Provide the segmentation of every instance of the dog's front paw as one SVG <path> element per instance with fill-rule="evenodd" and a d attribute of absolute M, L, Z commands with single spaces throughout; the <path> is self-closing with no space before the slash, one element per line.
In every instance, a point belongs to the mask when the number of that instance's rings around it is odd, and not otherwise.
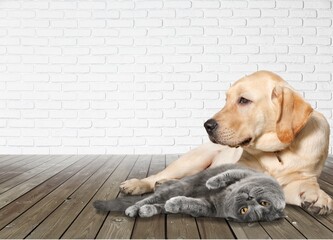
<path fill-rule="evenodd" d="M 301 200 L 302 200 L 301 204 L 302 208 L 303 208 L 307 211 L 314 214 L 325 215 L 331 213 L 333 209 L 333 202 L 331 197 L 322 190 L 321 189 L 317 189 L 314 191 L 305 191 L 305 192 L 301 194 Z"/>
<path fill-rule="evenodd" d="M 141 208 L 135 205 L 128 207 L 125 211 L 125 215 L 129 217 L 136 217 L 138 214 L 139 209 Z"/>
<path fill-rule="evenodd" d="M 212 190 L 220 188 L 226 186 L 226 183 L 220 178 L 222 177 L 216 176 L 215 177 L 211 177 L 211 178 L 207 180 L 206 185 L 206 186 L 208 189 L 212 189 Z"/>
<path fill-rule="evenodd" d="M 185 202 L 186 197 L 182 196 L 178 196 L 180 197 L 174 197 L 168 200 L 165 205 L 165 210 L 170 213 L 180 213 L 182 211 L 184 200 Z"/>
<path fill-rule="evenodd" d="M 126 194 L 133 195 L 140 195 L 148 192 L 152 192 L 153 190 L 153 189 L 148 182 L 142 180 L 136 179 L 132 179 L 125 181 L 120 184 L 120 191 Z"/>

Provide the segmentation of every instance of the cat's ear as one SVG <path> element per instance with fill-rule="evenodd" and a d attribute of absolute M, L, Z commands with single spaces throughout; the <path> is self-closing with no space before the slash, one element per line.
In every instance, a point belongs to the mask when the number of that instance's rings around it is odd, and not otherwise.
<path fill-rule="evenodd" d="M 278 86 L 274 88 L 271 96 L 273 104 L 275 105 L 277 110 L 276 131 L 278 137 L 281 142 L 288 144 L 292 142 L 297 134 L 305 125 L 309 119 L 313 110 L 313 109 L 309 103 L 305 102 L 305 100 L 295 92 L 289 88 L 285 87 Z"/>

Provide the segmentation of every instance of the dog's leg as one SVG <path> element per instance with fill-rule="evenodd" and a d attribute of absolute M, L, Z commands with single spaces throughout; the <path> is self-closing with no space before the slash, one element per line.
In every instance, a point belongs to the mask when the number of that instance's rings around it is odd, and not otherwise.
<path fill-rule="evenodd" d="M 315 177 L 304 180 L 296 181 L 291 183 L 284 187 L 284 190 L 287 203 L 300 206 L 306 210 L 311 213 L 323 215 L 331 213 L 333 209 L 333 202 L 331 197 L 321 189 Z"/>
<path fill-rule="evenodd" d="M 155 175 L 150 176 L 141 180 L 137 179 L 131 179 L 124 182 L 120 184 L 120 190 L 124 193 L 133 195 L 137 195 L 153 191 L 156 182 L 162 180 L 174 179 L 178 179 L 182 178 L 186 176 L 193 175 L 205 169 L 211 165 L 213 160 L 216 155 L 218 155 L 220 150 L 226 147 L 220 145 L 209 142 L 198 147 L 194 149 L 182 156 L 178 159 L 170 164 L 167 168 L 160 172 Z"/>

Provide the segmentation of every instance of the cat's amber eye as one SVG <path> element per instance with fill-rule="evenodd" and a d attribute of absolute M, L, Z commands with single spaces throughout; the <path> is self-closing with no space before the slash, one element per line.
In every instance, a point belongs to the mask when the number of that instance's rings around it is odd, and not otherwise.
<path fill-rule="evenodd" d="M 248 207 L 244 207 L 242 208 L 241 208 L 240 212 L 243 216 L 248 210 Z"/>
<path fill-rule="evenodd" d="M 270 205 L 271 204 L 267 201 L 262 200 L 261 202 L 260 200 L 260 205 L 265 206 L 266 207 Z"/>

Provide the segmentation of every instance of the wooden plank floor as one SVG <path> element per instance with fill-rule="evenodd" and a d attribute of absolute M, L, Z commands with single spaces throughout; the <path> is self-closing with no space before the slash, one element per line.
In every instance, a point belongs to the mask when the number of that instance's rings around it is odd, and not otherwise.
<path fill-rule="evenodd" d="M 230 239 L 237 238 L 302 238 L 333 239 L 333 214 L 326 216 L 314 216 L 295 206 L 287 206 L 285 218 L 276 222 L 264 223 L 242 224 L 214 218 L 195 218 L 183 215 L 160 215 L 145 219 L 137 218 L 138 219 L 128 218 L 121 213 L 105 214 L 97 214 L 92 206 L 92 202 L 97 199 L 111 199 L 121 195 L 119 191 L 119 184 L 127 178 L 142 178 L 160 171 L 178 157 L 177 155 L 95 155 L 79 156 L 59 155 L 55 156 L 25 155 L 16 156 L 0 155 L 0 239 L 11 238 L 70 238 L 88 239 L 97 238 L 103 239 L 112 238 L 189 238 L 193 239 L 204 238 L 226 238 Z M 319 181 L 323 189 L 333 197 L 333 158 L 329 158 Z"/>

